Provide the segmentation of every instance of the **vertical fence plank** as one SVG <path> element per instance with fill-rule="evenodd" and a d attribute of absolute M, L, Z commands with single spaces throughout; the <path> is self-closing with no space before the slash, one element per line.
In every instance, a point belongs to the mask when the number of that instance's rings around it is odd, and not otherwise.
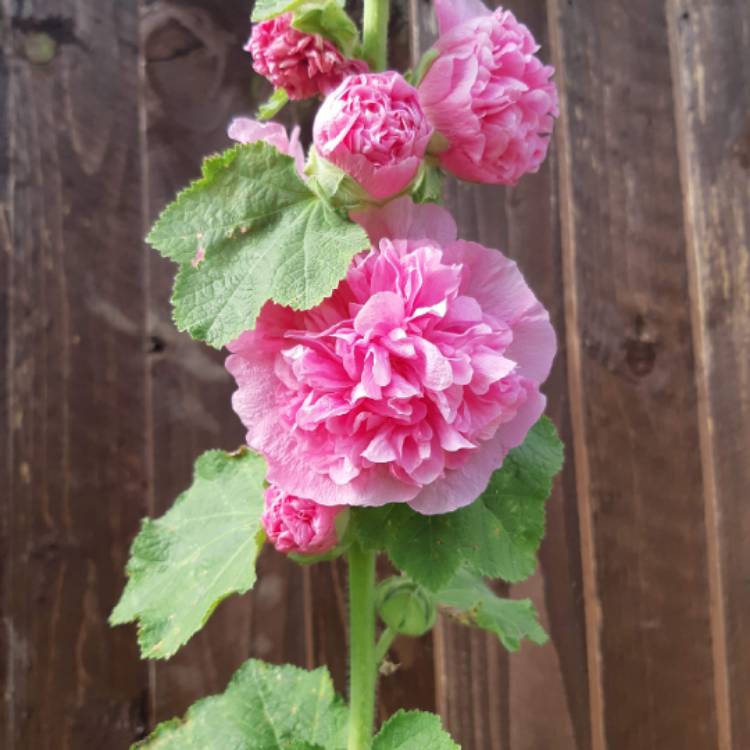
<path fill-rule="evenodd" d="M 533 599 L 551 636 L 551 645 L 541 648 L 526 645 L 519 654 L 508 656 L 494 638 L 445 621 L 439 630 L 437 654 L 438 702 L 454 735 L 465 747 L 480 750 L 529 750 L 554 746 L 556 750 L 590 750 L 586 650 L 574 467 L 570 448 L 566 469 L 549 504 L 548 536 L 542 547 L 540 571 L 533 579 L 504 593 Z M 457 217 L 462 235 L 499 248 L 518 261 L 536 293 L 550 310 L 561 343 L 554 371 L 545 389 L 549 397 L 549 412 L 560 429 L 563 439 L 570 445 L 570 422 L 566 382 L 565 327 L 554 151 L 541 173 L 526 178 L 514 189 L 451 184 L 446 199 Z M 542 57 L 549 60 L 545 4 L 539 0 L 518 0 L 504 4 L 529 26 L 543 46 Z M 412 0 L 413 42 L 422 51 L 430 45 L 436 31 L 429 1 Z"/>
<path fill-rule="evenodd" d="M 144 382 L 143 255 L 140 251 L 140 187 L 137 104 L 137 18 L 135 2 L 36 1 L 4 3 L 3 30 L 2 99 L 10 99 L 10 115 L 3 111 L 0 212 L 4 278 L 4 423 L 8 426 L 7 470 L 0 496 L 4 524 L 2 544 L 5 686 L 3 746 L 47 750 L 129 746 L 144 730 L 146 671 L 138 661 L 133 631 L 109 629 L 106 620 L 121 587 L 128 543 L 144 510 Z"/>
<path fill-rule="evenodd" d="M 246 0 L 218 3 L 201 0 L 182 2 L 159 1 L 144 5 L 141 22 L 145 108 L 145 171 L 147 187 L 146 224 L 150 224 L 176 193 L 199 175 L 201 158 L 230 146 L 225 129 L 234 115 L 250 115 L 269 92 L 267 84 L 252 73 L 251 58 L 241 49 L 249 32 L 250 5 Z M 223 366 L 224 354 L 177 332 L 171 319 L 169 298 L 175 267 L 149 250 L 148 320 L 150 348 L 149 363 L 153 512 L 162 514 L 189 483 L 195 458 L 205 450 L 218 447 L 232 450 L 244 442 L 244 431 L 229 402 L 235 385 Z M 265 550 L 258 565 L 258 583 L 250 596 L 231 598 L 221 604 L 201 633 L 168 662 L 155 664 L 154 722 L 183 713 L 197 698 L 223 690 L 234 671 L 250 656 L 277 662 L 305 663 L 303 577 L 298 568 L 269 548 Z"/>
<path fill-rule="evenodd" d="M 558 128 L 571 385 L 584 555 L 589 574 L 593 744 L 596 750 L 717 748 L 717 727 L 712 663 L 705 519 L 691 328 L 665 5 L 644 0 L 606 3 L 549 1 L 556 59 L 564 86 L 562 127 Z"/>
<path fill-rule="evenodd" d="M 668 4 L 673 67 L 677 96 L 676 120 L 680 137 L 682 174 L 696 352 L 703 467 L 705 471 L 710 561 L 713 573 L 712 602 L 714 656 L 720 726 L 720 750 L 750 747 L 750 645 L 746 635 L 750 629 L 750 506 L 747 501 L 750 473 L 747 453 L 750 442 L 750 78 L 750 6 L 741 0 L 731 2 L 674 0 Z"/>

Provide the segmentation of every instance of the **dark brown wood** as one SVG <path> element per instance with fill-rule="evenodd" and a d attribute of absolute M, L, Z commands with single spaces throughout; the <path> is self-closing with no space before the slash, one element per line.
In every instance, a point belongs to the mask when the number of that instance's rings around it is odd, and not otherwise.
<path fill-rule="evenodd" d="M 691 276 L 691 303 L 696 354 L 702 463 L 706 480 L 706 515 L 711 588 L 712 637 L 720 750 L 750 747 L 750 594 L 747 573 L 750 569 L 750 505 L 746 502 L 750 483 L 750 462 L 746 459 L 750 438 L 750 120 L 750 34 L 746 2 L 690 2 L 667 3 L 676 98 L 689 269 Z"/>
<path fill-rule="evenodd" d="M 626 3 L 562 2 L 550 2 L 555 54 L 563 86 L 563 115 L 557 141 L 561 168 L 561 213 L 563 222 L 570 383 L 580 510 L 584 527 L 583 554 L 589 582 L 588 601 L 594 750 L 715 748 L 718 742 L 716 695 L 711 649 L 711 592 L 706 541 L 704 481 L 701 465 L 692 337 L 665 5 L 641 0 Z"/>
<path fill-rule="evenodd" d="M 138 146 L 137 16 L 134 3 L 103 1 L 58 3 L 39 0 L 33 3 L 4 3 L 0 96 L 3 147 L 0 163 L 0 220 L 3 303 L 4 470 L 0 501 L 3 524 L 2 548 L 4 681 L 1 744 L 6 748 L 57 750 L 127 746 L 146 730 L 146 676 L 131 629 L 110 630 L 106 621 L 120 591 L 129 543 L 146 508 L 144 369 L 145 328 L 143 290 L 144 260 L 140 242 L 140 164 Z"/>

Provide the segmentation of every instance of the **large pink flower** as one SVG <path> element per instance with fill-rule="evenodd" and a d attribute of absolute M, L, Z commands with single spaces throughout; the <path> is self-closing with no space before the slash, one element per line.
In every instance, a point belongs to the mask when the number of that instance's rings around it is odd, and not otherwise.
<path fill-rule="evenodd" d="M 378 505 L 404 501 L 423 514 L 445 513 L 472 502 L 483 490 L 509 450 L 519 444 L 544 410 L 545 399 L 538 389 L 548 374 L 555 351 L 555 336 L 546 311 L 530 291 L 516 265 L 499 252 L 456 239 L 456 226 L 447 210 L 434 205 L 415 206 L 408 197 L 354 216 L 370 234 L 374 247 L 354 260 L 347 276 L 330 298 L 310 311 L 296 312 L 269 302 L 263 309 L 255 329 L 231 343 L 227 366 L 239 385 L 232 403 L 248 429 L 248 444 L 267 458 L 269 479 L 287 492 L 329 505 Z"/>
<path fill-rule="evenodd" d="M 296 100 L 327 94 L 337 87 L 344 78 L 351 74 L 365 72 L 369 69 L 365 61 L 346 58 L 333 43 L 320 35 L 303 33 L 292 26 L 293 13 L 286 13 L 255 25 L 245 49 L 252 54 L 254 71 L 270 80 L 274 86 L 285 90 L 290 98 Z"/>
<path fill-rule="evenodd" d="M 441 166 L 464 180 L 496 184 L 515 184 L 524 174 L 537 171 L 545 159 L 555 118 L 558 114 L 558 99 L 556 87 L 550 80 L 554 68 L 542 64 L 536 54 L 539 48 L 527 27 L 519 23 L 511 12 L 500 8 L 492 12 L 477 0 L 434 0 L 441 34 L 436 44 L 439 55 L 419 87 L 420 101 L 432 125 L 447 140 L 448 146 L 440 155 Z"/>
<path fill-rule="evenodd" d="M 366 74 L 349 77 L 327 98 L 318 113 L 314 125 L 314 143 L 319 153 L 353 178 L 375 199 L 387 199 L 403 191 L 415 177 L 433 132 L 419 104 L 416 90 L 398 73 L 391 71 L 386 73 Z"/>
<path fill-rule="evenodd" d="M 294 553 L 312 555 L 322 554 L 332 549 L 338 543 L 336 525 L 336 520 L 343 508 L 320 505 L 311 500 L 301 498 L 285 493 L 278 486 L 271 485 L 265 492 L 265 509 L 262 519 L 264 529 L 271 543 L 282 553 Z"/>

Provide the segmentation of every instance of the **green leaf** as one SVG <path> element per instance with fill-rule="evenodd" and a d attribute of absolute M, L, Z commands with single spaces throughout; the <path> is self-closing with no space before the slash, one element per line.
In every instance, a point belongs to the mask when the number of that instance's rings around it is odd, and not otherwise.
<path fill-rule="evenodd" d="M 529 577 L 536 570 L 538 549 L 545 532 L 545 504 L 551 493 L 554 476 L 562 469 L 564 452 L 555 427 L 548 418 L 542 417 L 530 431 L 523 444 L 509 453 L 501 469 L 493 474 L 488 487 L 478 502 L 463 510 L 466 535 L 462 542 L 468 567 L 485 577 L 502 579 L 514 583 Z"/>
<path fill-rule="evenodd" d="M 311 34 L 319 34 L 333 42 L 345 56 L 350 56 L 359 39 L 358 28 L 346 12 L 341 4 L 335 0 L 329 0 L 325 2 L 305 2 L 296 9 L 294 15 L 293 26 L 301 32 Z"/>
<path fill-rule="evenodd" d="M 517 651 L 523 639 L 527 639 L 536 644 L 541 645 L 547 642 L 548 637 L 538 620 L 537 613 L 531 600 L 514 600 L 498 597 L 494 593 L 479 576 L 462 569 L 447 586 L 437 593 L 436 597 L 440 605 L 449 608 L 459 621 L 487 630 L 495 634 L 509 651 Z"/>
<path fill-rule="evenodd" d="M 267 101 L 260 105 L 258 110 L 257 119 L 261 121 L 266 121 L 271 119 L 277 115 L 289 101 L 288 95 L 285 89 L 277 87 Z"/>
<path fill-rule="evenodd" d="M 178 328 L 219 348 L 253 326 L 262 305 L 270 299 L 296 309 L 309 309 L 331 294 L 345 274 L 352 258 L 370 243 L 363 229 L 337 213 L 316 195 L 299 179 L 293 159 L 264 143 L 238 146 L 204 163 L 203 178 L 181 193 L 175 202 L 164 211 L 147 239 L 163 255 L 181 264 L 173 292 L 174 316 Z M 191 262 L 200 248 L 206 256 L 197 266 Z"/>
<path fill-rule="evenodd" d="M 191 263 L 200 249 L 208 255 L 234 247 L 248 235 L 278 220 L 284 209 L 310 199 L 311 193 L 297 175 L 295 161 L 268 144 L 260 142 L 248 145 L 238 145 L 221 154 L 207 158 L 202 166 L 202 177 L 180 193 L 174 202 L 164 210 L 147 237 L 147 241 L 162 255 L 180 264 Z"/>
<path fill-rule="evenodd" d="M 437 166 L 426 161 L 424 161 L 421 166 L 418 176 L 411 190 L 412 196 L 415 202 L 420 203 L 434 202 L 437 203 L 441 202 L 443 198 L 443 183 L 445 175 L 443 171 Z"/>
<path fill-rule="evenodd" d="M 275 666 L 251 659 L 236 674 L 223 694 L 201 700 L 192 706 L 183 720 L 173 720 L 160 725 L 148 739 L 134 746 L 142 750 L 289 750 L 344 750 L 347 708 L 336 695 L 328 671 L 323 668 L 310 672 L 290 666 Z"/>
<path fill-rule="evenodd" d="M 260 22 L 292 10 L 303 3 L 307 0 L 256 0 L 254 4 L 251 20 L 254 22 Z"/>
<path fill-rule="evenodd" d="M 255 582 L 255 559 L 264 541 L 260 521 L 263 510 L 265 463 L 259 456 L 243 449 L 234 454 L 210 450 L 196 461 L 193 485 L 178 498 L 172 508 L 158 520 L 146 519 L 132 546 L 127 568 L 128 582 L 121 599 L 110 617 L 111 625 L 118 625 L 138 621 L 139 644 L 145 658 L 169 658 L 201 628 L 221 601 L 232 594 L 248 592 Z"/>
<path fill-rule="evenodd" d="M 436 715 L 424 712 L 403 710 L 398 712 L 385 723 L 373 743 L 373 750 L 460 750 L 460 748 L 443 729 L 440 718 Z"/>
<path fill-rule="evenodd" d="M 544 533 L 545 503 L 551 491 L 553 477 L 561 469 L 563 450 L 553 424 L 544 416 L 530 431 L 523 445 L 510 452 L 501 468 L 494 474 L 486 491 L 471 505 L 448 514 L 425 516 L 417 513 L 404 504 L 393 504 L 378 508 L 353 509 L 352 520 L 354 532 L 362 544 L 369 549 L 385 550 L 393 563 L 420 584 L 433 591 L 439 590 L 449 582 L 462 564 L 481 575 L 516 582 L 532 574 L 536 566 L 536 554 Z"/>
<path fill-rule="evenodd" d="M 412 510 L 406 504 L 392 504 L 377 508 L 361 508 L 353 509 L 355 532 L 363 545 L 371 549 L 384 549 L 395 566 L 432 591 L 439 589 L 450 580 L 461 563 L 463 556 L 460 544 L 463 515 L 459 511 L 455 513 L 429 516 L 422 515 Z"/>
<path fill-rule="evenodd" d="M 331 2 L 337 5 L 341 8 L 345 8 L 345 0 L 256 0 L 251 19 L 255 22 L 263 21 L 286 12 L 295 12 L 302 8 L 309 6 L 321 6 Z"/>

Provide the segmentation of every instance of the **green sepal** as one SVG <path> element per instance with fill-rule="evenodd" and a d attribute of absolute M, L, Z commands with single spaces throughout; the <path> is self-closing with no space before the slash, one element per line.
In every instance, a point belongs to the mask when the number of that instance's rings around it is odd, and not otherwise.
<path fill-rule="evenodd" d="M 351 177 L 345 172 L 334 164 L 320 155 L 314 145 L 310 150 L 304 173 L 308 176 L 308 186 L 324 201 L 334 208 L 347 211 L 373 203 L 374 199 Z"/>
<path fill-rule="evenodd" d="M 287 12 L 293 11 L 300 6 L 305 4 L 310 0 L 256 0 L 254 4 L 251 19 L 254 22 L 261 22 L 277 16 Z M 339 3 L 343 6 L 344 2 Z"/>
<path fill-rule="evenodd" d="M 128 582 L 120 600 L 109 618 L 112 626 L 138 621 L 138 637 L 142 655 L 146 658 L 169 658 L 203 626 L 219 603 L 228 596 L 248 592 L 256 581 L 255 560 L 265 540 L 261 525 L 266 466 L 264 460 L 245 448 L 233 454 L 217 451 L 205 452 L 196 462 L 192 486 L 177 498 L 172 508 L 158 520 L 146 519 L 132 546 L 127 568 Z"/>
<path fill-rule="evenodd" d="M 132 750 L 186 750 L 190 748 L 206 750 L 344 750 L 346 746 L 346 724 L 348 711 L 342 700 L 335 694 L 330 676 L 324 667 L 311 672 L 290 666 L 277 666 L 251 659 L 237 672 L 224 693 L 200 700 L 191 707 L 183 719 L 174 719 L 159 725 L 147 739 L 132 746 Z"/>
<path fill-rule="evenodd" d="M 443 185 L 445 177 L 445 172 L 438 166 L 436 158 L 428 157 L 422 163 L 417 177 L 411 189 L 411 193 L 413 200 L 417 203 L 429 203 L 427 202 L 440 203 L 443 199 Z"/>
<path fill-rule="evenodd" d="M 259 106 L 256 118 L 260 121 L 265 121 L 270 120 L 276 116 L 284 107 L 289 102 L 289 98 L 285 89 L 281 88 L 276 88 L 268 100 Z"/>
<path fill-rule="evenodd" d="M 357 26 L 345 11 L 343 5 L 335 0 L 321 0 L 317 2 L 307 1 L 294 10 L 292 26 L 303 33 L 312 34 L 319 34 L 334 43 L 344 56 L 351 57 L 356 50 L 359 40 L 359 32 Z"/>
<path fill-rule="evenodd" d="M 460 622 L 486 630 L 495 634 L 507 650 L 515 652 L 520 648 L 522 640 L 526 639 L 538 645 L 544 645 L 548 640 L 548 636 L 540 624 L 534 605 L 530 600 L 513 600 L 497 596 L 478 575 L 466 570 L 460 570 L 450 582 L 436 594 L 436 598 L 441 607 L 446 608 L 451 615 Z"/>

